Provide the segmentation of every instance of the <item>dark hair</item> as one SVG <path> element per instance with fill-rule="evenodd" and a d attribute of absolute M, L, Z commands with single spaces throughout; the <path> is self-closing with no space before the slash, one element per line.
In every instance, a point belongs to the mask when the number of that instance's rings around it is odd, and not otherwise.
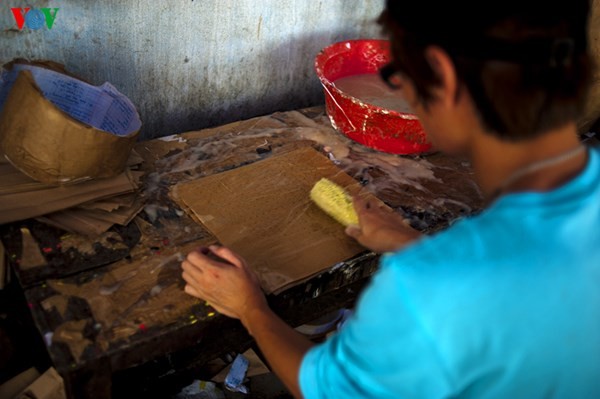
<path fill-rule="evenodd" d="M 458 0 L 452 1 L 417 1 L 387 0 L 387 5 L 379 20 L 390 37 L 394 68 L 405 75 L 415 86 L 420 101 L 425 107 L 434 100 L 431 89 L 440 82 L 424 56 L 427 46 L 436 45 L 445 50 L 454 62 L 458 78 L 471 95 L 479 112 L 480 119 L 485 128 L 499 137 L 512 140 L 532 137 L 578 119 L 583 110 L 591 77 L 591 62 L 587 46 L 588 0 L 553 1 L 527 0 L 507 0 L 494 2 Z"/>

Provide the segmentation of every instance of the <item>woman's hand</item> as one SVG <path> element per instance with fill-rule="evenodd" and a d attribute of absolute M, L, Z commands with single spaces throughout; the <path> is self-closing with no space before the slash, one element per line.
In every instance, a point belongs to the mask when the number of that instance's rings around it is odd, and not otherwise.
<path fill-rule="evenodd" d="M 186 281 L 185 292 L 193 296 L 205 300 L 218 312 L 233 318 L 242 319 L 245 314 L 252 310 L 268 306 L 257 277 L 242 258 L 227 248 L 218 246 L 212 246 L 205 248 L 189 253 L 186 260 L 182 262 L 182 277 Z M 220 257 L 222 261 L 217 260 Z"/>
<path fill-rule="evenodd" d="M 389 208 L 382 206 L 374 206 L 372 201 L 370 202 L 358 197 L 354 197 L 353 203 L 359 219 L 359 226 L 348 226 L 345 233 L 356 239 L 360 244 L 373 251 L 379 253 L 395 251 L 407 244 L 421 237 L 421 233 L 411 227 L 406 220 Z"/>

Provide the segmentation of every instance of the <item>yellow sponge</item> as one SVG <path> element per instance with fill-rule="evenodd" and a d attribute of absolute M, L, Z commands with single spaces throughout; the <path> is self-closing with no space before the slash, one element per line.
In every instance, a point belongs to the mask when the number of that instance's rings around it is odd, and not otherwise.
<path fill-rule="evenodd" d="M 326 213 L 345 226 L 352 225 L 359 225 L 358 217 L 354 209 L 351 197 L 344 188 L 326 178 L 323 178 L 315 184 L 310 193 L 311 199 Z"/>

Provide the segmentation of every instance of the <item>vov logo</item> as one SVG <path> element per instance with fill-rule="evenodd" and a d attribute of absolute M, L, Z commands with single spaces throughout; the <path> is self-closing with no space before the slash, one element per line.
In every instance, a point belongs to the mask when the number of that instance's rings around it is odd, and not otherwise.
<path fill-rule="evenodd" d="M 22 30 L 24 26 L 32 30 L 37 30 L 41 28 L 45 25 L 49 31 L 53 27 L 59 8 L 45 8 L 35 9 L 28 7 L 26 8 L 11 8 L 12 13 L 19 30 Z"/>

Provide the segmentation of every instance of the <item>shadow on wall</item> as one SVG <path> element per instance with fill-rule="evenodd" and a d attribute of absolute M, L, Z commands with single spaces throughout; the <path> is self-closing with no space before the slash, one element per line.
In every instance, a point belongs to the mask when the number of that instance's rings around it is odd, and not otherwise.
<path fill-rule="evenodd" d="M 291 41 L 280 43 L 269 51 L 249 54 L 238 65 L 222 65 L 217 76 L 212 75 L 205 66 L 197 81 L 184 83 L 189 87 L 185 90 L 186 96 L 178 99 L 178 103 L 184 104 L 175 110 L 163 112 L 159 119 L 152 120 L 143 114 L 141 119 L 146 121 L 143 137 L 145 139 L 209 127 L 279 111 L 283 111 L 323 104 L 324 100 L 323 91 L 314 68 L 314 60 L 319 51 L 331 43 L 352 38 L 352 33 L 344 32 L 333 35 L 327 33 L 307 35 Z M 193 59 L 188 62 L 194 67 Z"/>

